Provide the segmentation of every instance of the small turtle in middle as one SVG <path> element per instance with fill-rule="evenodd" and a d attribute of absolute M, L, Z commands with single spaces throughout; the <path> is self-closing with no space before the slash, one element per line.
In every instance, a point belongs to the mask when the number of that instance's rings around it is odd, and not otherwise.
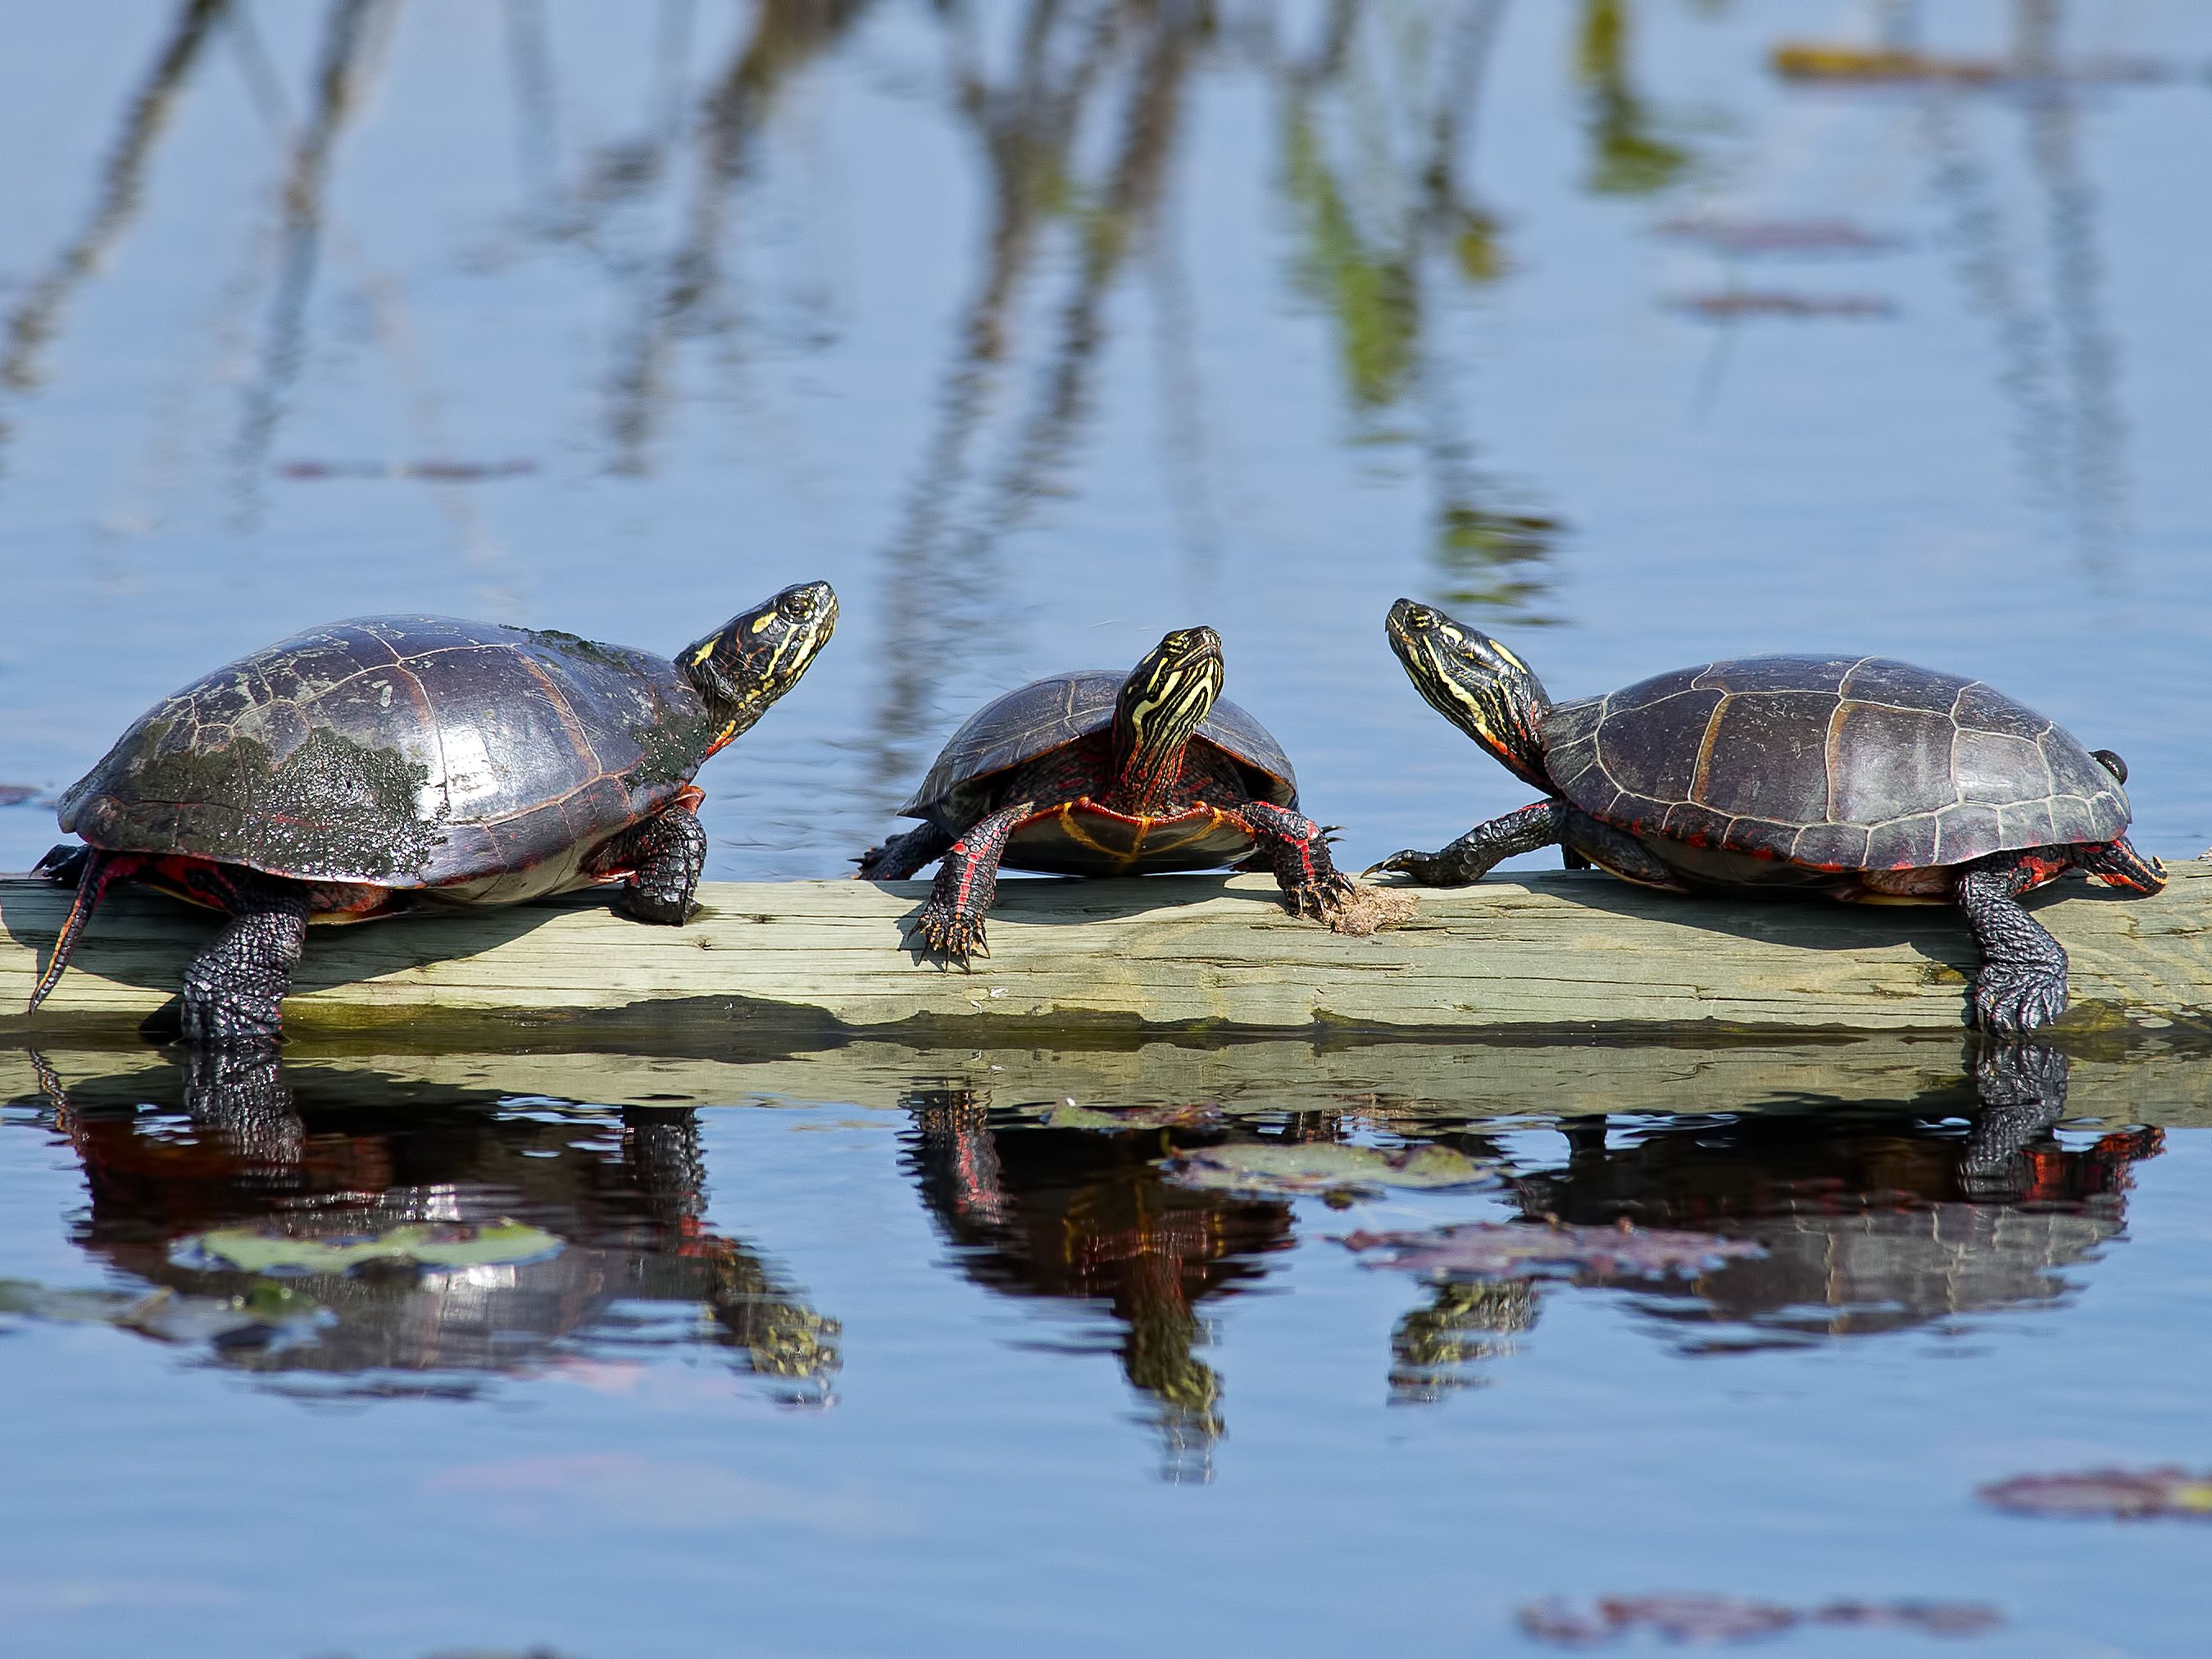
<path fill-rule="evenodd" d="M 1128 673 L 1087 670 L 1041 679 L 992 701 L 958 728 L 901 815 L 925 822 L 860 856 L 860 879 L 905 879 L 941 858 L 933 890 L 913 929 L 929 950 L 963 963 L 973 952 L 988 953 L 984 925 L 1002 866 L 1058 874 L 1115 876 L 1234 866 L 1273 869 L 1293 914 L 1328 921 L 1353 892 L 1353 884 L 1333 866 L 1323 829 L 1299 813 L 1294 769 L 1274 738 L 1250 714 L 1219 696 L 1224 675 L 1220 635 L 1204 626 L 1171 632 Z"/>

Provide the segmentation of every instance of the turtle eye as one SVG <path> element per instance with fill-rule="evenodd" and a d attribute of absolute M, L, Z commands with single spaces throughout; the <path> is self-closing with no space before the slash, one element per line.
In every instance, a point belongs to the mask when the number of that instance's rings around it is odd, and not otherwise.
<path fill-rule="evenodd" d="M 778 597 L 776 605 L 779 613 L 791 622 L 805 622 L 811 617 L 816 609 L 816 602 L 811 591 L 801 588 L 788 590 Z"/>

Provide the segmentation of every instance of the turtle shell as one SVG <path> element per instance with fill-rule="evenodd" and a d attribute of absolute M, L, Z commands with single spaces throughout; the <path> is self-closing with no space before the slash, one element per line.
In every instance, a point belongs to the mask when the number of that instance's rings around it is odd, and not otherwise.
<path fill-rule="evenodd" d="M 59 802 L 60 826 L 107 850 L 196 856 L 298 879 L 444 889 L 580 860 L 586 852 L 672 802 L 707 755 L 711 732 L 705 702 L 672 661 L 557 633 L 424 616 L 362 617 L 301 633 L 216 670 L 150 709 Z M 512 881 L 486 896 L 523 896 Z"/>
<path fill-rule="evenodd" d="M 2131 813 L 2121 783 L 2065 729 L 1981 682 L 1880 658 L 1770 656 L 1717 662 L 1656 676 L 1604 696 L 1553 706 L 1542 718 L 1547 768 L 1561 795 L 1589 814 L 1644 837 L 1787 861 L 1821 871 L 1923 869 L 1954 865 L 2008 849 L 2109 841 L 2123 834 Z"/>
<path fill-rule="evenodd" d="M 1080 671 L 1036 681 L 998 697 L 976 712 L 956 731 L 900 815 L 934 821 L 957 834 L 991 809 L 990 781 L 1021 764 L 1109 727 L 1126 671 Z M 1240 764 L 1252 787 L 1252 799 L 1295 807 L 1297 786 L 1294 769 L 1274 738 L 1257 720 L 1227 698 L 1219 698 L 1193 738 L 1210 743 Z"/>

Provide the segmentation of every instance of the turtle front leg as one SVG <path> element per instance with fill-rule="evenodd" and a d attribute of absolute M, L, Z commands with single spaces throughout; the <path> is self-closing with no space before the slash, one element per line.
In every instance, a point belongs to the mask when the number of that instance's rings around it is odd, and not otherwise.
<path fill-rule="evenodd" d="M 708 849 L 708 836 L 695 813 L 680 805 L 672 806 L 625 832 L 621 840 L 619 862 L 629 864 L 633 872 L 617 901 L 626 912 L 638 920 L 660 925 L 682 926 L 692 911 Z"/>
<path fill-rule="evenodd" d="M 2049 848 L 2004 853 L 1961 866 L 1953 892 L 1984 955 L 1984 964 L 1974 976 L 1972 993 L 1972 1022 L 1983 1030 L 1998 1036 L 2015 1036 L 2058 1017 L 2068 1006 L 2068 960 L 2063 946 L 2018 903 L 2017 894 L 2050 877 L 2054 853 L 2071 862 L 2071 849 Z"/>
<path fill-rule="evenodd" d="M 1294 915 L 1327 921 L 1331 911 L 1350 898 L 1354 884 L 1334 866 L 1323 828 L 1292 810 L 1272 803 L 1255 801 L 1245 804 L 1237 812 L 1254 833 L 1255 839 L 1267 853 L 1290 910 Z"/>
<path fill-rule="evenodd" d="M 856 858 L 855 878 L 872 881 L 908 879 L 948 852 L 953 845 L 953 837 L 934 823 L 926 822 L 910 832 L 890 837 L 884 843 L 870 848 Z"/>
<path fill-rule="evenodd" d="M 281 1004 L 304 949 L 310 908 L 306 890 L 295 883 L 268 878 L 235 880 L 230 894 L 232 915 L 214 939 L 187 964 L 183 979 L 180 1018 L 184 1041 L 200 1047 L 239 1048 L 270 1045 L 281 1039 Z"/>
<path fill-rule="evenodd" d="M 1566 837 L 1569 809 L 1562 800 L 1552 799 L 1534 804 L 1478 825 L 1435 854 L 1404 849 L 1369 867 L 1367 874 L 1386 872 L 1405 874 L 1421 885 L 1449 887 L 1473 884 L 1504 859 L 1563 842 Z"/>
<path fill-rule="evenodd" d="M 1034 803 L 1024 802 L 1006 806 L 972 824 L 945 852 L 930 896 L 907 936 L 922 939 L 925 950 L 965 965 L 973 953 L 988 956 L 985 918 L 994 899 L 1000 863 L 1013 830 L 1035 813 Z"/>

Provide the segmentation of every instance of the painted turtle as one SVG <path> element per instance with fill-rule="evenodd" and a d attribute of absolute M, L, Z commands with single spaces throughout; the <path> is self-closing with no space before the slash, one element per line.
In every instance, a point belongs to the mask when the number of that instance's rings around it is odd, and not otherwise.
<path fill-rule="evenodd" d="M 1954 902 L 1962 908 L 1985 959 L 1972 984 L 1972 1018 L 1984 1030 L 2012 1035 L 2058 1016 L 2067 1006 L 2066 954 L 2016 899 L 2071 868 L 2146 894 L 2163 887 L 2163 869 L 2129 845 L 2125 765 L 2108 750 L 2088 751 L 2057 724 L 1980 682 L 1875 657 L 1770 656 L 1717 662 L 1665 673 L 1606 696 L 1554 705 L 1533 672 L 1505 646 L 1431 608 L 1401 599 L 1387 619 L 1389 641 L 1423 697 L 1548 799 L 1476 827 L 1437 854 L 1403 850 L 1376 866 L 1437 886 L 1472 883 L 1504 857 L 1561 843 L 1571 866 L 1588 860 L 1631 881 L 1683 892 L 1786 889 L 1860 902 Z"/>
<path fill-rule="evenodd" d="M 87 844 L 55 848 L 39 870 L 78 891 L 29 1006 L 35 1011 L 58 980 L 87 921 L 111 884 L 130 878 L 231 916 L 185 971 L 180 1018 L 186 1040 L 219 1045 L 271 1040 L 309 921 L 357 921 L 431 903 L 466 906 L 508 904 L 603 882 L 625 881 L 620 903 L 640 920 L 679 926 L 689 913 L 706 853 L 692 775 L 793 685 L 833 632 L 838 607 L 828 584 L 790 586 L 680 653 L 676 661 L 558 632 L 422 616 L 366 617 L 306 631 L 216 670 L 151 708 L 59 802 L 59 824 Z"/>
<path fill-rule="evenodd" d="M 1297 813 L 1295 772 L 1275 739 L 1250 714 L 1219 696 L 1224 672 L 1219 635 L 1204 627 L 1173 631 L 1130 672 L 1078 672 L 1037 681 L 992 701 L 958 728 L 901 815 L 924 819 L 922 825 L 860 855 L 860 879 L 904 879 L 939 858 L 944 861 L 915 929 L 930 950 L 963 962 L 976 950 L 988 955 L 984 927 L 1000 866 L 1072 875 L 1121 876 L 1256 863 L 1273 869 L 1294 914 L 1327 919 L 1352 889 L 1332 865 L 1322 829 Z"/>

